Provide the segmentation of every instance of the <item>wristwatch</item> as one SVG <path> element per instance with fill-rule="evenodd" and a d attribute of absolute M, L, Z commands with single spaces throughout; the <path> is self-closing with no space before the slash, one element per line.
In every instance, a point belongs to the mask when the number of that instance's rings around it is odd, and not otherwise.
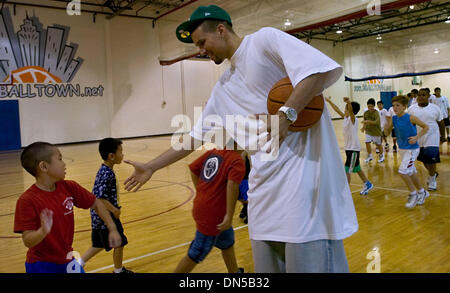
<path fill-rule="evenodd" d="M 287 120 L 291 123 L 295 122 L 297 119 L 297 113 L 295 109 L 290 107 L 289 107 L 284 106 L 280 107 L 278 111 L 283 112 L 286 116 Z"/>

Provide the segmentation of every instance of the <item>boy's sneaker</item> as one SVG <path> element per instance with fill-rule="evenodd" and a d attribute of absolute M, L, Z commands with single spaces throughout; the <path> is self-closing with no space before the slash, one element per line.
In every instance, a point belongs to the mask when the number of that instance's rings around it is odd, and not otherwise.
<path fill-rule="evenodd" d="M 393 148 L 393 152 L 397 152 L 397 145 L 394 145 Z"/>
<path fill-rule="evenodd" d="M 238 268 L 238 271 L 235 273 L 245 273 L 244 270 L 244 268 Z"/>
<path fill-rule="evenodd" d="M 385 151 L 388 152 L 389 152 L 389 144 L 386 143 L 385 146 Z"/>
<path fill-rule="evenodd" d="M 382 163 L 384 160 L 385 159 L 383 154 L 382 153 L 379 157 L 378 163 Z"/>
<path fill-rule="evenodd" d="M 123 273 L 127 274 L 134 273 L 133 271 L 129 270 L 124 267 L 122 267 L 122 270 L 118 273 Z M 115 273 L 114 270 L 113 273 Z"/>
<path fill-rule="evenodd" d="M 434 176 L 433 176 L 429 178 L 428 185 L 428 190 L 431 191 L 436 191 L 437 189 L 437 184 L 436 180 Z"/>
<path fill-rule="evenodd" d="M 428 190 L 433 191 L 437 190 L 437 185 L 436 178 L 437 178 L 439 174 L 436 171 L 434 175 L 435 176 L 429 176 L 427 182 L 428 186 Z"/>
<path fill-rule="evenodd" d="M 369 181 L 368 181 L 364 184 L 364 188 L 361 190 L 360 195 L 367 195 L 370 190 L 373 189 L 373 184 Z"/>
<path fill-rule="evenodd" d="M 379 152 L 379 150 L 377 148 L 376 151 L 377 155 Z"/>
<path fill-rule="evenodd" d="M 429 197 L 430 195 L 428 191 L 424 190 L 423 192 L 419 192 L 418 194 L 418 198 L 417 203 L 418 205 L 422 205 L 425 201 L 425 199 Z"/>
<path fill-rule="evenodd" d="M 246 218 L 247 216 L 247 204 L 243 204 L 243 206 L 240 212 L 239 218 L 240 217 L 242 219 Z"/>
<path fill-rule="evenodd" d="M 405 205 L 406 208 L 410 209 L 414 207 L 417 204 L 418 198 L 417 192 L 416 194 L 409 194 L 409 197 L 407 203 Z"/>
<path fill-rule="evenodd" d="M 368 158 L 365 159 L 365 162 L 368 163 L 373 160 L 373 159 L 372 155 L 369 155 Z"/>

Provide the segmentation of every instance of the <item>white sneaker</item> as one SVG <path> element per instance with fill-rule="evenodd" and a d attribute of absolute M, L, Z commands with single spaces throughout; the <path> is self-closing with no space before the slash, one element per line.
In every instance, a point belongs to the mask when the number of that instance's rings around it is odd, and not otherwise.
<path fill-rule="evenodd" d="M 427 199 L 430 195 L 428 191 L 424 190 L 423 192 L 419 192 L 418 195 L 418 197 L 417 204 L 420 205 L 424 204 L 426 197 Z"/>
<path fill-rule="evenodd" d="M 382 163 L 384 160 L 385 159 L 383 154 L 381 154 L 379 158 L 378 163 Z"/>
<path fill-rule="evenodd" d="M 428 190 L 431 191 L 436 191 L 437 189 L 437 183 L 434 177 L 432 177 L 432 178 L 428 183 Z"/>
<path fill-rule="evenodd" d="M 417 204 L 418 196 L 417 194 L 410 194 L 407 202 L 405 205 L 406 208 L 410 209 L 412 208 Z"/>
<path fill-rule="evenodd" d="M 365 158 L 365 162 L 368 163 L 373 160 L 373 157 L 370 155 L 366 160 Z"/>

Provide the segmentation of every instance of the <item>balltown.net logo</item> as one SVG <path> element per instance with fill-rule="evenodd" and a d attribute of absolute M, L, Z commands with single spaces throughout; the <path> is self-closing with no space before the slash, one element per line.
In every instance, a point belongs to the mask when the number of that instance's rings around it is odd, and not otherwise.
<path fill-rule="evenodd" d="M 16 34 L 8 7 L 1 11 L 0 18 L 0 98 L 15 98 L 56 97 L 80 97 L 103 96 L 103 86 L 82 88 L 80 84 L 72 84 L 71 82 L 80 68 L 84 60 L 80 57 L 74 58 L 79 44 L 72 43 L 67 44 L 70 27 L 59 25 L 48 26 L 45 30 L 37 17 L 26 17 Z"/>

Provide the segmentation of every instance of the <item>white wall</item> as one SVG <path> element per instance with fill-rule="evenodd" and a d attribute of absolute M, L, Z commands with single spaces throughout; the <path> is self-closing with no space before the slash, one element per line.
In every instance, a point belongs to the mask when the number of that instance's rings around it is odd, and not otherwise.
<path fill-rule="evenodd" d="M 109 92 L 105 90 L 103 97 L 42 97 L 19 99 L 19 105 L 22 145 L 25 146 L 37 140 L 60 143 L 95 140 L 109 135 L 108 104 Z M 85 60 L 71 84 L 80 84 L 82 88 L 87 87 L 97 87 L 101 85 L 106 88 L 107 84 L 106 76 L 105 35 L 105 22 L 103 18 L 97 17 L 97 22 L 93 24 L 91 15 L 85 14 L 75 17 L 68 17 L 64 11 L 59 12 L 55 10 L 32 8 L 20 6 L 16 6 L 16 15 L 14 16 L 12 6 L 9 5 L 15 32 L 19 31 L 28 11 L 28 15 L 38 17 L 44 28 L 58 24 L 69 26 L 70 28 L 67 44 L 74 43 L 79 45 L 74 57 L 80 57 Z"/>

